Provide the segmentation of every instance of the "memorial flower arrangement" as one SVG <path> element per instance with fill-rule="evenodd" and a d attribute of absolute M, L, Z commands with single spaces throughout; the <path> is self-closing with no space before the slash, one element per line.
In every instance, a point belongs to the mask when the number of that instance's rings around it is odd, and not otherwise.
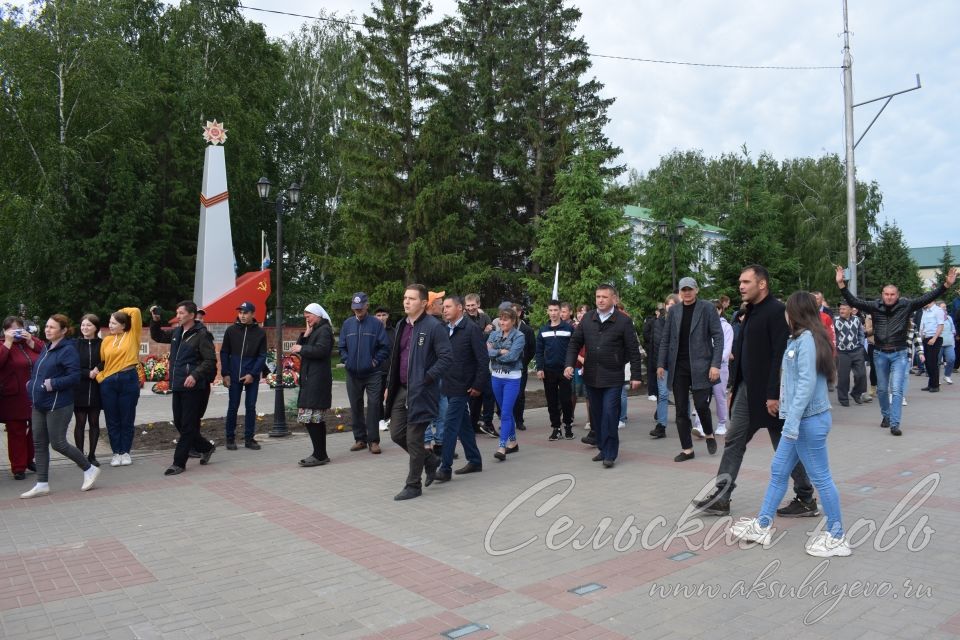
<path fill-rule="evenodd" d="M 167 380 L 169 365 L 169 354 L 164 354 L 159 357 L 152 355 L 148 356 L 143 363 L 145 377 L 146 381 L 157 382 Z"/>

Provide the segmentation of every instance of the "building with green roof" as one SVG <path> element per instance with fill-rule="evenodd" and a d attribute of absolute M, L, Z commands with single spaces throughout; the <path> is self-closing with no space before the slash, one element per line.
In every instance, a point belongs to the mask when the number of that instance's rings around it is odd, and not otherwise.
<path fill-rule="evenodd" d="M 942 259 L 945 246 L 949 246 L 954 259 L 955 265 L 960 259 L 960 246 L 947 244 L 938 246 L 909 248 L 910 257 L 918 264 L 918 273 L 923 283 L 924 287 L 928 288 L 936 285 L 935 278 Z"/>
<path fill-rule="evenodd" d="M 625 217 L 631 226 L 632 239 L 635 247 L 642 248 L 643 244 L 642 239 L 658 232 L 659 221 L 655 219 L 651 209 L 635 205 L 626 205 L 623 210 Z M 683 227 L 697 229 L 702 235 L 705 244 L 700 251 L 699 260 L 700 264 L 714 268 L 716 264 L 716 245 L 726 237 L 722 228 L 708 224 L 689 218 L 682 218 Z"/>

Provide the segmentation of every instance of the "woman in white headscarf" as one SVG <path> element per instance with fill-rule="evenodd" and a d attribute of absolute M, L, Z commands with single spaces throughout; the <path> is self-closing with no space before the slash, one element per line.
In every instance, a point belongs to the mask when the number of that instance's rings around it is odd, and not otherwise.
<path fill-rule="evenodd" d="M 329 315 L 317 302 L 306 305 L 303 313 L 306 323 L 305 329 L 291 349 L 291 353 L 300 355 L 301 361 L 297 421 L 305 426 L 313 446 L 312 454 L 299 461 L 299 465 L 305 467 L 321 466 L 330 462 L 326 450 L 326 431 L 325 416 L 331 405 L 332 399 L 332 384 L 331 359 L 333 344 L 333 333 Z"/>

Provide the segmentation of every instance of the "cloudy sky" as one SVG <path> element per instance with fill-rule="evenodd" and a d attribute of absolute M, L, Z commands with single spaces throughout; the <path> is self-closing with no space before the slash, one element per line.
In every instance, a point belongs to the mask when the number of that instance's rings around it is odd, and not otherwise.
<path fill-rule="evenodd" d="M 754 155 L 765 150 L 778 159 L 836 153 L 843 157 L 842 0 L 775 2 L 755 0 L 577 0 L 583 15 L 579 29 L 594 54 L 714 64 L 837 67 L 818 70 L 723 69 L 595 58 L 592 72 L 605 86 L 606 95 L 615 98 L 607 134 L 623 151 L 623 163 L 642 172 L 655 167 L 660 157 L 674 149 L 701 149 L 708 157 L 738 150 L 744 143 Z M 895 220 L 911 247 L 960 243 L 960 174 L 960 135 L 956 120 L 960 114 L 960 1 L 928 0 L 913 3 L 891 0 L 848 0 L 854 80 L 854 103 L 913 87 L 919 72 L 923 89 L 894 98 L 855 151 L 859 180 L 877 181 L 885 199 L 881 219 Z M 321 9 L 359 16 L 371 6 L 368 0 L 244 0 L 244 5 L 315 16 Z M 247 18 L 264 23 L 270 36 L 279 38 L 299 29 L 305 19 L 247 10 Z M 859 137 L 883 102 L 857 108 L 853 119 Z M 432 0 L 436 17 L 454 12 L 455 0 Z"/>

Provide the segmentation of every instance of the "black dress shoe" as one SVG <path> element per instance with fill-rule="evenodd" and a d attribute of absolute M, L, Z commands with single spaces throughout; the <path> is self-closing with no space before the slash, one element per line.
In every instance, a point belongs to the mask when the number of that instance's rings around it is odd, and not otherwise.
<path fill-rule="evenodd" d="M 452 478 L 452 474 L 450 470 L 445 471 L 440 469 L 436 474 L 435 481 L 438 483 L 442 483 L 450 481 Z"/>
<path fill-rule="evenodd" d="M 436 473 L 441 461 L 436 455 L 430 455 L 425 462 L 425 477 L 424 486 L 430 486 L 436 478 Z"/>
<path fill-rule="evenodd" d="M 199 464 L 203 465 L 207 465 L 216 449 L 216 446 L 211 444 L 211 448 L 207 451 L 200 454 L 200 460 Z"/>
<path fill-rule="evenodd" d="M 891 427 L 890 426 L 888 418 L 884 417 L 881 422 L 880 428 L 884 428 L 888 429 Z"/>
<path fill-rule="evenodd" d="M 516 424 L 516 429 L 521 431 L 525 431 L 526 429 L 525 425 L 523 424 L 518 424 L 517 426 Z"/>
<path fill-rule="evenodd" d="M 603 462 L 603 467 L 606 468 L 611 468 L 615 466 L 615 461 L 611 459 L 604 459 Z"/>
<path fill-rule="evenodd" d="M 930 391 L 931 389 L 931 387 L 930 386 L 926 386 L 922 388 L 921 387 L 921 391 Z"/>
<path fill-rule="evenodd" d="M 507 454 L 503 452 L 497 451 L 492 455 L 499 461 L 505 461 L 507 458 Z"/>
<path fill-rule="evenodd" d="M 844 407 L 849 407 L 849 401 L 843 402 L 845 401 L 840 401 L 839 404 Z"/>
<path fill-rule="evenodd" d="M 854 401 L 857 405 L 862 405 L 863 401 L 861 397 L 859 396 L 852 396 L 852 397 Z"/>
<path fill-rule="evenodd" d="M 482 465 L 476 464 L 469 462 L 467 464 L 460 468 L 454 471 L 456 475 L 482 472 Z"/>
<path fill-rule="evenodd" d="M 708 453 L 711 455 L 715 454 L 717 450 L 717 444 L 715 438 L 708 438 L 706 441 Z"/>
<path fill-rule="evenodd" d="M 892 435 L 897 436 L 901 436 L 902 434 L 901 430 L 897 427 L 893 427 L 890 431 Z"/>
<path fill-rule="evenodd" d="M 25 478 L 25 472 L 21 471 L 22 472 L 17 472 L 13 474 L 14 479 L 17 480 L 24 480 Z"/>
<path fill-rule="evenodd" d="M 929 392 L 934 393 L 936 393 L 940 391 L 940 388 L 938 387 L 933 387 L 929 389 Z"/>
<path fill-rule="evenodd" d="M 593 446 L 597 446 L 597 439 L 589 434 L 581 438 L 581 442 L 588 445 Z"/>
<path fill-rule="evenodd" d="M 394 496 L 394 500 L 397 501 L 406 500 L 422 496 L 422 490 L 418 488 L 406 486 L 401 492 Z"/>
<path fill-rule="evenodd" d="M 654 439 L 666 438 L 665 430 L 667 428 L 661 424 L 657 424 L 654 429 L 649 432 L 650 437 Z"/>
<path fill-rule="evenodd" d="M 695 456 L 694 452 L 687 453 L 683 452 L 674 457 L 674 462 L 681 462 L 693 459 Z"/>
<path fill-rule="evenodd" d="M 603 454 L 601 453 L 596 454 L 594 457 L 590 459 L 595 462 L 599 462 L 603 461 Z"/>
<path fill-rule="evenodd" d="M 519 451 L 519 444 L 517 444 L 513 447 L 508 447 L 505 449 L 507 454 L 515 453 Z"/>
<path fill-rule="evenodd" d="M 176 465 L 172 465 L 166 469 L 164 473 L 165 476 L 169 476 L 176 475 L 183 473 L 185 469 L 182 467 Z"/>

